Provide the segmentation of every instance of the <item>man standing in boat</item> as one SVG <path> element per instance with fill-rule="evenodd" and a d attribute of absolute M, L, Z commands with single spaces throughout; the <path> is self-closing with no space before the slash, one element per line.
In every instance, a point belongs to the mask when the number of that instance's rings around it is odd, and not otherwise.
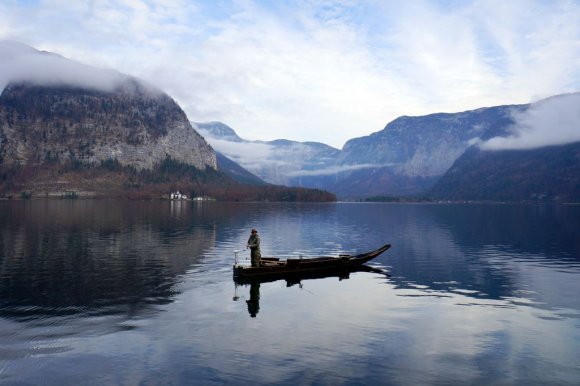
<path fill-rule="evenodd" d="M 251 234 L 249 238 L 247 243 L 247 247 L 249 247 L 251 251 L 251 263 L 252 267 L 259 267 L 261 260 L 260 243 L 260 239 L 257 233 L 257 229 L 252 229 Z"/>

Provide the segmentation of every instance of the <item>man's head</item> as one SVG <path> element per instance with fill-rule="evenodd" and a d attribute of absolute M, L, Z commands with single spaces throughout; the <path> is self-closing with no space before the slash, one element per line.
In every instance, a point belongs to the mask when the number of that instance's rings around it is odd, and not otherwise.
<path fill-rule="evenodd" d="M 256 229 L 252 229 L 251 232 L 251 234 L 257 234 L 257 230 Z"/>

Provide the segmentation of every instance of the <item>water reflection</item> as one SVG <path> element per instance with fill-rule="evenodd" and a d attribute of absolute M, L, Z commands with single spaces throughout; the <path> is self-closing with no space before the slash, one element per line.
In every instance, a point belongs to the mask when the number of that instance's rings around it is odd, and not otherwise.
<path fill-rule="evenodd" d="M 395 205 L 367 204 L 256 204 L 141 202 L 30 202 L 0 203 L 0 382 L 15 384 L 290 384 L 576 384 L 580 376 L 578 361 L 580 356 L 579 241 L 580 207 Z M 231 301 L 233 251 L 246 244 L 248 229 L 260 228 L 264 254 L 321 255 L 364 252 L 390 241 L 394 247 L 371 262 L 373 267 L 391 272 L 391 278 L 372 272 L 349 272 L 347 281 L 334 277 L 248 284 L 238 288 L 237 301 Z"/>
<path fill-rule="evenodd" d="M 341 219 L 341 225 L 350 224 L 350 234 L 364 236 L 362 243 L 384 240 L 386 234 L 393 247 L 389 254 L 379 257 L 373 263 L 390 268 L 394 282 L 399 289 L 423 289 L 426 295 L 452 293 L 462 293 L 469 297 L 500 300 L 505 299 L 518 299 L 536 307 L 580 309 L 580 299 L 575 295 L 579 289 L 576 280 L 580 270 L 580 206 L 486 205 L 411 205 L 347 204 L 339 205 L 336 217 Z"/>
<path fill-rule="evenodd" d="M 246 301 L 247 305 L 248 311 L 251 317 L 256 317 L 260 307 L 259 303 L 260 297 L 260 282 L 255 282 L 250 284 L 250 298 Z"/>
<path fill-rule="evenodd" d="M 351 204 L 296 206 L 261 205 L 251 206 L 244 231 L 254 226 L 260 228 L 264 254 L 317 255 L 358 252 L 372 249 L 378 244 L 392 242 L 393 249 L 369 263 L 376 267 L 389 270 L 392 275 L 391 283 L 404 294 L 407 289 L 425 296 L 451 296 L 458 294 L 475 299 L 505 300 L 538 308 L 573 310 L 580 309 L 577 279 L 580 269 L 580 206 L 508 205 L 414 205 L 353 203 Z"/>
<path fill-rule="evenodd" d="M 4 203 L 0 220 L 0 316 L 19 321 L 35 320 L 41 317 L 57 317 L 80 314 L 93 317 L 123 313 L 130 317 L 145 311 L 149 306 L 167 304 L 175 295 L 180 276 L 185 274 L 204 252 L 215 244 L 215 227 L 198 226 L 201 214 L 186 207 L 177 208 L 173 205 L 152 205 L 148 202 L 54 201 Z"/>
<path fill-rule="evenodd" d="M 260 307 L 260 287 L 262 283 L 285 282 L 287 288 L 297 285 L 301 290 L 303 287 L 303 281 L 312 280 L 317 280 L 329 278 L 338 278 L 338 281 L 349 279 L 351 274 L 358 272 L 374 273 L 386 278 L 390 277 L 389 273 L 381 269 L 365 265 L 354 266 L 337 270 L 318 272 L 307 272 L 298 275 L 295 273 L 285 278 L 273 278 L 269 277 L 263 278 L 254 278 L 248 279 L 246 278 L 234 277 L 235 289 L 235 293 L 233 298 L 234 302 L 239 300 L 238 291 L 238 286 L 250 287 L 249 294 L 249 300 L 246 300 L 248 314 L 253 318 L 257 317 Z"/>

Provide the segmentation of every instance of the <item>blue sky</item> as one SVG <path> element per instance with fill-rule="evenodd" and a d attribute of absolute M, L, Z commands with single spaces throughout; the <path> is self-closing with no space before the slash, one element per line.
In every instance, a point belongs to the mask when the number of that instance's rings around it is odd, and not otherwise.
<path fill-rule="evenodd" d="M 346 140 L 378 131 L 398 116 L 461 111 L 486 106 L 529 102 L 552 95 L 580 90 L 580 1 L 489 0 L 473 1 L 348 1 L 274 1 L 96 0 L 88 1 L 48 0 L 26 1 L 4 0 L 0 3 L 0 40 L 14 40 L 88 64 L 117 70 L 142 78 L 166 91 L 183 107 L 191 120 L 200 122 L 219 120 L 231 126 L 244 138 L 268 140 L 279 138 L 323 142 L 340 148 Z"/>

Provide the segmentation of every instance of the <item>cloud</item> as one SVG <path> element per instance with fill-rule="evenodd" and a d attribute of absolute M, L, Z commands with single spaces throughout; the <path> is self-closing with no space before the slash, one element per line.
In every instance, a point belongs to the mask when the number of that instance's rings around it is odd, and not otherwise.
<path fill-rule="evenodd" d="M 336 157 L 325 153 L 328 149 L 315 144 L 301 143 L 295 142 L 275 145 L 261 142 L 243 141 L 232 141 L 213 137 L 206 131 L 200 129 L 200 133 L 204 134 L 207 141 L 218 151 L 247 169 L 273 183 L 288 183 L 289 178 L 304 176 L 316 176 L 333 175 L 341 172 L 352 171 L 361 169 L 382 167 L 387 165 L 366 164 L 350 165 L 336 165 Z"/>
<path fill-rule="evenodd" d="M 379 168 L 388 166 L 392 166 L 394 164 L 357 164 L 355 165 L 339 165 L 327 168 L 316 170 L 302 170 L 291 172 L 287 174 L 290 177 L 318 176 L 333 175 L 344 172 L 348 172 L 357 170 Z"/>
<path fill-rule="evenodd" d="M 208 136 L 204 137 L 213 148 L 244 167 L 250 170 L 255 170 L 267 164 L 279 164 L 275 158 L 275 148 L 269 144 L 250 142 L 234 142 L 226 140 L 218 139 Z"/>
<path fill-rule="evenodd" d="M 176 0 L 149 0 L 76 2 L 54 0 L 50 1 L 0 2 L 0 39 L 16 40 L 95 66 L 114 69 L 149 81 L 175 98 L 193 121 L 222 121 L 235 128 L 243 138 L 268 140 L 278 138 L 322 142 L 340 148 L 346 140 L 376 131 L 398 116 L 460 111 L 499 104 L 526 103 L 539 98 L 580 89 L 580 23 L 580 3 L 573 1 L 516 0 L 502 3 L 474 0 L 470 1 L 354 2 L 341 0 L 320 2 L 291 0 L 282 2 L 233 1 L 215 2 Z"/>
<path fill-rule="evenodd" d="M 5 41 L 0 43 L 0 93 L 10 81 L 26 81 L 41 85 L 70 85 L 106 91 L 111 91 L 123 81 L 128 78 L 115 71 L 98 69 L 52 54 L 40 52 L 27 46 Z"/>
<path fill-rule="evenodd" d="M 505 137 L 495 137 L 481 144 L 480 148 L 487 150 L 530 149 L 554 145 L 561 145 L 580 141 L 580 93 L 576 93 L 547 99 L 534 104 L 526 111 L 514 113 L 514 124 L 510 129 L 512 135 Z"/>
<path fill-rule="evenodd" d="M 199 130 L 212 147 L 245 168 L 266 178 L 275 178 L 269 173 L 265 174 L 264 170 L 278 170 L 275 174 L 276 182 L 287 182 L 288 178 L 312 176 L 323 176 L 364 169 L 378 168 L 392 165 L 378 164 L 335 165 L 336 159 L 320 157 L 317 153 L 313 158 L 312 148 L 305 144 L 295 143 L 288 146 L 276 146 L 260 142 L 243 141 L 239 142 L 214 138 L 207 131 Z M 317 163 L 315 170 L 302 169 L 306 166 L 312 167 L 315 158 Z"/>

